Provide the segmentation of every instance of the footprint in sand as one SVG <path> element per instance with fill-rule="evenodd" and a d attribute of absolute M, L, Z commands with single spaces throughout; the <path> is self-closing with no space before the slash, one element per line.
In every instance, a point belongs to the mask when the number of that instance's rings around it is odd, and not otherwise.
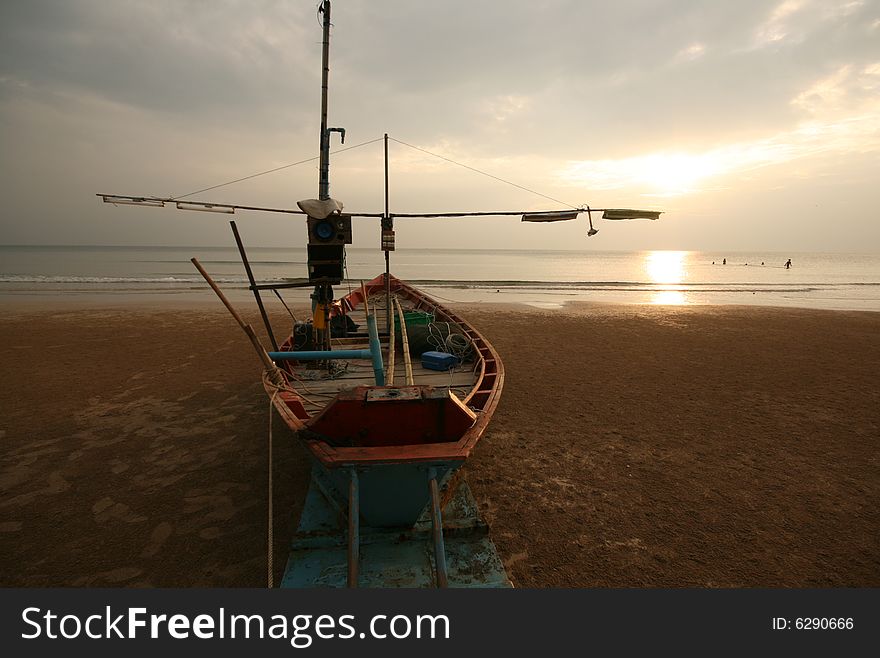
<path fill-rule="evenodd" d="M 111 470 L 112 474 L 119 474 L 125 471 L 129 468 L 128 464 L 117 459 L 114 459 L 110 461 Z"/>
<path fill-rule="evenodd" d="M 519 562 L 524 561 L 528 559 L 529 555 L 528 551 L 524 551 L 513 554 L 503 561 L 506 570 L 511 568 L 511 567 Z"/>
<path fill-rule="evenodd" d="M 59 471 L 53 471 L 48 478 L 48 485 L 45 492 L 51 494 L 62 493 L 70 488 L 69 482 L 63 478 Z"/>
<path fill-rule="evenodd" d="M 98 574 L 98 576 L 112 583 L 122 582 L 139 576 L 142 574 L 142 570 L 134 567 L 123 567 Z"/>
<path fill-rule="evenodd" d="M 173 533 L 173 525 L 167 522 L 162 522 L 156 526 L 152 532 L 149 542 L 142 552 L 140 556 L 147 558 L 155 556 L 159 551 L 167 540 Z"/>
<path fill-rule="evenodd" d="M 143 573 L 142 569 L 134 567 L 122 567 L 115 569 L 96 573 L 90 576 L 82 577 L 74 580 L 72 584 L 76 587 L 92 586 L 110 583 L 120 583 L 130 580 L 139 576 Z"/>
<path fill-rule="evenodd" d="M 95 521 L 102 523 L 114 519 L 123 521 L 127 523 L 136 523 L 148 520 L 148 517 L 135 513 L 125 504 L 115 502 L 111 497 L 105 497 L 94 504 L 92 508 Z"/>

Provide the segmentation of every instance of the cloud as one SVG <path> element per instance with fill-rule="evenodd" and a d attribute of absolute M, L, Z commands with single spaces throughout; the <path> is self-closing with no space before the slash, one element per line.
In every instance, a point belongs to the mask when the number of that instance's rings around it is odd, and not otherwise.
<path fill-rule="evenodd" d="M 306 29 L 300 6 L 274 3 L 270 16 L 239 3 L 150 2 L 81 0 L 61 3 L 38 0 L 3 4 L 0 14 L 0 71 L 26 81 L 34 89 L 63 90 L 167 114 L 198 114 L 202 122 L 218 117 L 228 122 L 239 120 L 243 111 L 262 113 L 264 121 L 277 111 L 272 99 L 282 100 L 288 109 L 299 105 L 289 85 L 279 84 L 278 71 L 285 68 L 288 78 L 317 80 L 317 70 L 307 64 Z"/>
<path fill-rule="evenodd" d="M 761 47 L 779 42 L 791 37 L 793 25 L 790 19 L 801 10 L 807 3 L 803 0 L 785 0 L 781 4 L 777 5 L 770 15 L 766 22 L 762 23 L 755 31 L 755 47 Z"/>
<path fill-rule="evenodd" d="M 751 141 L 728 144 L 700 152 L 657 152 L 617 159 L 573 161 L 559 172 L 559 178 L 571 185 L 581 185 L 596 189 L 641 189 L 645 195 L 672 196 L 700 192 L 704 183 L 731 184 L 725 177 L 744 174 L 758 168 L 789 163 L 795 160 L 822 154 L 880 152 L 880 62 L 857 69 L 852 65 L 845 65 L 828 77 L 817 80 L 791 100 L 791 104 L 801 110 L 805 117 L 792 129 Z"/>
<path fill-rule="evenodd" d="M 764 0 L 618 0 L 544 0 L 411 2 L 399 0 L 349 0 L 334 3 L 330 108 L 330 124 L 347 128 L 347 144 L 370 140 L 384 133 L 553 197 L 578 203 L 613 196 L 616 204 L 638 196 L 701 193 L 707 198 L 718 189 L 749 189 L 768 166 L 800 176 L 805 162 L 828 156 L 841 160 L 835 174 L 842 187 L 863 175 L 847 158 L 876 150 L 878 3 L 795 0 L 768 5 Z M 46 234 L 83 242 L 145 240 L 226 242 L 223 230 L 190 231 L 188 222 L 169 220 L 160 231 L 136 231 L 129 223 L 97 221 L 93 192 L 180 194 L 313 156 L 317 147 L 321 44 L 314 0 L 114 0 L 8 0 L 0 4 L 0 165 L 6 210 L 0 228 L 20 241 L 40 242 Z M 392 145 L 392 194 L 398 209 L 543 207 L 547 201 L 421 154 Z M 333 191 L 351 207 L 381 208 L 381 147 L 348 152 L 332 160 Z M 284 206 L 315 193 L 315 167 L 308 165 L 215 191 L 207 200 Z M 63 187 L 64 195 L 37 193 Z"/>
<path fill-rule="evenodd" d="M 805 41 L 810 35 L 846 21 L 866 8 L 866 0 L 785 0 L 774 8 L 767 19 L 754 30 L 752 48 L 762 48 L 784 44 L 789 45 Z"/>
<path fill-rule="evenodd" d="M 706 46 L 702 43 L 692 43 L 678 52 L 675 57 L 675 61 L 693 61 L 698 59 L 704 55 L 706 51 Z"/>

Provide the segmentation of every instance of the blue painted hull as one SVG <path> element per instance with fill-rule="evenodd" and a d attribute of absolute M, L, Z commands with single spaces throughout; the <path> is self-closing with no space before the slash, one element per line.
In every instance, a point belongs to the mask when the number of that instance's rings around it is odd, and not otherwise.
<path fill-rule="evenodd" d="M 328 499 L 322 490 L 327 486 L 316 484 L 323 476 L 317 475 L 312 481 L 280 586 L 284 588 L 346 587 L 347 569 L 347 541 L 344 518 L 336 504 Z M 436 566 L 431 545 L 431 522 L 428 514 L 423 514 L 415 524 L 408 528 L 378 528 L 364 525 L 360 529 L 359 587 L 436 588 Z M 488 588 L 512 587 L 502 563 L 488 532 L 488 528 L 479 516 L 474 500 L 466 483 L 460 482 L 444 510 L 444 530 L 450 587 Z"/>
<path fill-rule="evenodd" d="M 444 483 L 461 466 L 461 462 L 426 462 L 396 464 L 374 465 L 358 468 L 360 511 L 361 521 L 367 526 L 379 528 L 410 528 L 416 523 L 430 503 L 430 495 L 428 471 L 432 467 L 436 469 L 439 483 Z M 313 460 L 313 478 L 324 494 L 343 510 L 347 510 L 350 475 L 347 468 L 327 469 L 319 461 Z"/>

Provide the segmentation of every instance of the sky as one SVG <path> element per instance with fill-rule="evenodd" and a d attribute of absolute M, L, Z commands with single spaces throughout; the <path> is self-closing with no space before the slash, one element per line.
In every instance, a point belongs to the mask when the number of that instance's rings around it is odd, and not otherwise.
<path fill-rule="evenodd" d="M 813 251 L 880 251 L 880 0 L 528 0 L 334 0 L 332 7 L 329 124 L 346 128 L 345 148 L 391 135 L 391 212 L 553 210 L 567 204 L 663 210 L 660 221 L 595 222 L 600 234 L 588 239 L 586 219 L 539 226 L 512 219 L 396 220 L 398 248 L 637 249 Z M 321 30 L 315 0 L 3 0 L 0 11 L 0 244 L 233 245 L 227 215 L 104 205 L 95 193 L 176 196 L 317 156 L 320 102 Z M 212 202 L 294 208 L 297 200 L 317 197 L 317 163 L 313 161 L 187 198 Z M 331 194 L 353 212 L 381 212 L 384 205 L 382 143 L 375 142 L 331 156 Z M 235 218 L 246 244 L 254 246 L 302 246 L 307 238 L 303 217 L 237 212 Z M 355 220 L 355 246 L 379 247 L 377 220 Z M 403 145 L 409 144 L 521 186 L 515 187 Z"/>

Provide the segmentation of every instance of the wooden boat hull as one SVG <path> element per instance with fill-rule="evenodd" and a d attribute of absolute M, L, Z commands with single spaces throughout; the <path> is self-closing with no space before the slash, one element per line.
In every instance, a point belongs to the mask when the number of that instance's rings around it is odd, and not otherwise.
<path fill-rule="evenodd" d="M 366 525 L 374 527 L 409 527 L 416 523 L 430 501 L 429 479 L 431 475 L 447 490 L 453 475 L 469 456 L 485 430 L 500 398 L 504 377 L 503 365 L 496 351 L 480 333 L 451 310 L 402 281 L 390 277 L 391 293 L 414 309 L 432 311 L 436 321 L 455 323 L 473 345 L 475 381 L 462 398 L 449 389 L 436 385 L 358 386 L 338 392 L 319 412 L 309 413 L 305 399 L 309 396 L 290 389 L 281 390 L 266 377 L 264 382 L 275 407 L 290 429 L 297 432 L 312 456 L 318 473 L 320 490 L 342 510 L 347 509 L 352 469 L 357 472 L 360 501 L 360 515 Z M 331 317 L 354 312 L 363 307 L 364 297 L 376 299 L 385 294 L 385 280 L 382 274 L 340 300 L 331 310 Z M 280 348 L 285 351 L 291 350 L 292 338 Z"/>

